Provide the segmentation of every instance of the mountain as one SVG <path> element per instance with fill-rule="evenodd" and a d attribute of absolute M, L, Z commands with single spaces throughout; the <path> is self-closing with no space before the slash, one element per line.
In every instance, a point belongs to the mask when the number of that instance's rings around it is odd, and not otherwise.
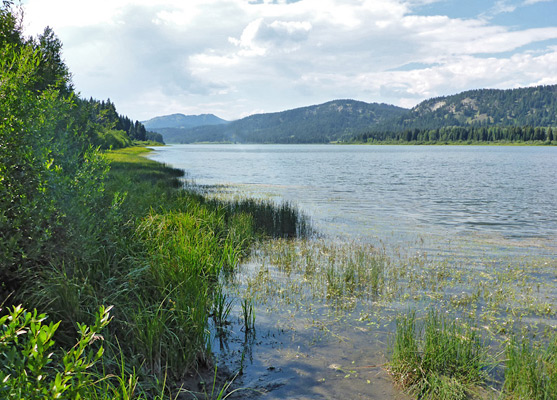
<path fill-rule="evenodd" d="M 392 120 L 375 126 L 370 131 L 389 131 L 394 132 L 409 129 L 437 129 L 452 126 L 475 127 L 496 126 L 503 127 L 520 126 L 545 127 L 557 125 L 557 85 L 551 85 L 504 90 L 486 89 L 472 90 L 449 96 L 433 98 L 422 102 L 413 108 L 407 113 Z"/>
<path fill-rule="evenodd" d="M 180 128 L 165 128 L 156 131 L 162 133 L 166 143 L 222 142 L 226 141 L 248 143 L 326 143 L 343 139 L 365 131 L 372 125 L 385 122 L 408 112 L 406 109 L 390 105 L 374 103 L 371 104 L 353 100 L 336 100 L 321 104 L 274 113 L 258 114 L 225 124 L 206 126 L 200 126 L 188 129 Z"/>
<path fill-rule="evenodd" d="M 213 125 L 224 124 L 228 122 L 212 114 L 192 115 L 179 114 L 175 114 L 155 117 L 147 121 L 143 121 L 144 126 L 149 130 L 162 133 L 158 130 L 168 128 L 176 128 L 185 129 L 205 125 Z"/>
<path fill-rule="evenodd" d="M 526 127 L 537 128 L 557 126 L 557 85 L 551 85 L 504 90 L 490 89 L 472 90 L 453 95 L 433 98 L 422 102 L 410 110 L 386 104 L 369 103 L 353 100 L 336 100 L 321 104 L 279 112 L 253 115 L 236 121 L 227 122 L 213 115 L 187 116 L 180 114 L 154 118 L 144 123 L 148 130 L 162 133 L 165 143 L 227 142 L 254 143 L 328 143 L 334 141 L 361 141 L 366 139 L 385 140 L 401 138 L 435 137 L 427 131 L 460 127 L 473 129 L 488 127 Z M 539 133 L 524 131 L 507 130 L 503 131 L 479 132 L 448 131 L 445 137 L 460 140 L 469 137 L 498 137 L 516 140 L 549 136 L 549 132 Z"/>

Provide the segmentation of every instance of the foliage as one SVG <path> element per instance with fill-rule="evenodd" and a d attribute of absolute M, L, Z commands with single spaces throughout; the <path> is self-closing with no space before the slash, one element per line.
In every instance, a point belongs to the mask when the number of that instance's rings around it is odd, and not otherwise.
<path fill-rule="evenodd" d="M 59 354 L 51 350 L 55 344 L 53 337 L 60 323 L 44 323 L 47 315 L 24 310 L 20 305 L 12 309 L 0 319 L 0 357 L 2 364 L 0 371 L 0 396 L 5 399 L 38 399 L 49 398 L 70 399 L 91 398 L 96 389 L 97 379 L 92 368 L 101 358 L 104 352 L 100 332 L 109 322 L 109 308 L 101 307 L 95 317 L 95 322 L 90 326 L 78 324 L 79 339 L 72 348 Z"/>
<path fill-rule="evenodd" d="M 98 139 L 101 144 L 99 146 L 103 149 L 117 149 L 131 146 L 132 142 L 128 136 L 124 131 L 120 130 L 102 130 L 98 132 Z"/>
<path fill-rule="evenodd" d="M 75 99 L 76 107 L 73 114 L 79 130 L 83 132 L 89 137 L 91 142 L 103 149 L 116 148 L 120 148 L 130 146 L 132 141 L 139 141 L 152 140 L 163 143 L 162 136 L 151 132 L 147 132 L 145 126 L 138 121 L 133 121 L 126 116 L 122 116 L 117 113 L 115 105 L 109 99 L 106 101 L 101 101 L 90 98 L 89 100 L 79 99 Z"/>
<path fill-rule="evenodd" d="M 45 76 L 42 68 L 44 55 L 41 49 L 21 39 L 20 45 L 7 44 L 0 49 L 0 74 L 2 81 L 0 88 L 0 113 L 3 117 L 0 122 L 0 229 L 1 279 L 4 291 L 17 290 L 25 276 L 36 274 L 35 267 L 45 262 L 43 255 L 53 253 L 57 241 L 67 233 L 73 223 L 78 223 L 82 220 L 80 215 L 71 215 L 76 209 L 85 210 L 87 206 L 93 207 L 102 193 L 102 183 L 105 167 L 92 149 L 87 138 L 73 128 L 71 115 L 72 97 L 64 94 L 59 88 L 68 86 L 59 82 L 62 78 L 51 71 Z M 76 203 L 86 207 L 77 208 Z M 48 76 L 55 80 L 49 83 Z M 81 184 L 87 182 L 87 187 Z"/>

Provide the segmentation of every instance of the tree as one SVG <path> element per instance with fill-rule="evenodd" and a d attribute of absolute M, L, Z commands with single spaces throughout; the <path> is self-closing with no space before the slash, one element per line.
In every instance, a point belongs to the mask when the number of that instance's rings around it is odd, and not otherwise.
<path fill-rule="evenodd" d="M 61 91 L 63 95 L 68 95 L 74 90 L 71 81 L 71 76 L 67 67 L 63 61 L 61 56 L 62 44 L 50 27 L 46 27 L 42 35 L 39 36 L 34 46 L 38 50 L 40 59 L 37 73 L 40 78 L 36 84 L 34 89 L 38 91 L 44 90 L 48 87 Z"/>
<path fill-rule="evenodd" d="M 21 13 L 17 14 L 13 6 L 13 1 L 4 0 L 0 9 L 0 47 L 3 48 L 8 45 L 13 45 L 17 47 L 21 46 L 24 42 L 22 32 Z"/>
<path fill-rule="evenodd" d="M 1 38 L 0 45 L 0 182 L 0 291 L 10 292 L 17 289 L 26 278 L 36 273 L 35 268 L 43 264 L 45 255 L 56 254 L 56 243 L 71 240 L 67 231 L 87 218 L 86 214 L 95 212 L 95 204 L 102 194 L 102 184 L 106 167 L 94 150 L 90 148 L 89 140 L 76 126 L 71 112 L 73 93 L 64 94 L 61 88 L 71 89 L 67 74 L 53 75 L 56 69 L 45 68 L 45 54 L 51 52 L 52 60 L 59 60 L 59 47 L 52 47 L 45 53 L 31 41 L 16 40 L 21 37 L 9 2 L 4 2 L 0 12 Z"/>

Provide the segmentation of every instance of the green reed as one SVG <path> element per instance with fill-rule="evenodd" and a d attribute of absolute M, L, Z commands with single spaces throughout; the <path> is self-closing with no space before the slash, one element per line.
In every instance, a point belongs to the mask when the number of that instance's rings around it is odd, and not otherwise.
<path fill-rule="evenodd" d="M 506 347 L 505 376 L 503 388 L 503 398 L 510 399 L 548 400 L 557 398 L 557 334 L 555 334 L 545 343 L 536 343 L 523 336 L 520 340 L 513 336 Z"/>
<path fill-rule="evenodd" d="M 484 376 L 483 369 L 486 365 L 486 356 L 484 348 L 476 329 L 466 324 L 431 311 L 427 315 L 422 324 L 418 325 L 415 312 L 411 311 L 408 315 L 400 316 L 397 320 L 397 325 L 389 369 L 397 383 L 419 398 L 436 399 L 466 399 L 472 390 L 483 382 Z"/>
<path fill-rule="evenodd" d="M 309 237 L 314 234 L 311 224 L 307 216 L 291 203 L 285 202 L 279 204 L 269 201 L 250 198 L 226 200 L 213 199 L 209 202 L 216 207 L 224 207 L 228 213 L 234 215 L 239 213 L 248 214 L 254 219 L 254 224 L 259 232 L 267 236 L 274 238 L 286 238 Z"/>
<path fill-rule="evenodd" d="M 242 299 L 241 305 L 242 311 L 241 315 L 242 315 L 243 328 L 246 335 L 251 332 L 255 331 L 255 314 L 253 302 L 253 299 L 247 297 Z"/>
<path fill-rule="evenodd" d="M 222 201 L 215 202 L 202 196 L 190 185 L 186 187 L 180 179 L 184 173 L 141 156 L 147 149 L 128 148 L 106 154 L 111 166 L 105 186 L 105 197 L 98 206 L 104 211 L 97 220 L 92 217 L 89 230 L 85 224 L 70 242 L 59 244 L 59 252 L 33 278 L 34 284 L 16 296 L 26 304 L 46 311 L 52 319 L 61 322 L 57 333 L 63 345 L 73 346 L 77 321 L 91 322 L 95 311 L 103 304 L 113 305 L 112 321 L 104 334 L 108 360 L 122 354 L 123 363 L 129 371 L 136 371 L 137 394 L 145 388 L 154 396 L 158 396 L 157 382 L 167 382 L 167 388 L 177 383 L 184 373 L 211 364 L 209 319 L 216 314 L 220 325 L 224 325 L 231 310 L 230 304 L 223 298 L 220 274 L 233 272 L 242 258 L 248 254 L 258 232 L 274 237 L 289 236 L 293 225 L 303 224 L 292 209 L 256 203 L 240 206 Z M 119 376 L 118 364 L 107 364 L 105 374 Z M 247 323 L 253 328 L 253 311 Z M 83 251 L 82 243 L 87 245 L 87 251 Z"/>

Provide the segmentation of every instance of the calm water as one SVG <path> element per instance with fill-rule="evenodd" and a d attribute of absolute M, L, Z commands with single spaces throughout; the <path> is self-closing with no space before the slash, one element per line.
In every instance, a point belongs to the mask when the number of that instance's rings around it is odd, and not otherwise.
<path fill-rule="evenodd" d="M 230 398 L 257 398 L 258 390 L 269 392 L 264 398 L 270 400 L 287 398 L 312 400 L 336 398 L 372 399 L 408 399 L 393 384 L 382 366 L 393 329 L 392 317 L 400 310 L 433 304 L 436 309 L 451 307 L 451 300 L 477 293 L 486 281 L 497 294 L 498 281 L 509 298 L 522 299 L 529 304 L 539 300 L 555 306 L 555 276 L 553 267 L 534 269 L 527 285 L 501 284 L 496 273 L 514 271 L 506 265 L 542 255 L 557 258 L 557 148 L 537 147 L 407 146 L 262 145 L 177 145 L 157 148 L 149 157 L 182 169 L 199 184 L 217 187 L 228 192 L 295 203 L 310 215 L 319 231 L 330 237 L 378 244 L 395 254 L 394 264 L 417 276 L 419 286 L 412 286 L 412 279 L 401 283 L 400 297 L 390 300 L 362 299 L 338 313 L 327 297 L 304 296 L 297 288 L 309 285 L 303 276 L 276 267 L 268 260 L 255 259 L 240 267 L 234 313 L 240 315 L 240 297 L 261 276 L 269 276 L 269 291 L 263 286 L 254 291 L 267 299 L 254 306 L 258 329 L 252 337 L 242 333 L 240 317 L 230 328 L 230 333 L 224 341 L 215 339 L 213 346 L 216 355 L 234 370 L 244 369 L 238 385 L 250 389 Z M 454 261 L 458 271 L 442 289 L 437 289 L 436 259 L 445 255 Z M 421 272 L 419 263 L 406 265 L 405 257 L 416 253 L 432 267 Z M 555 316 L 527 314 L 525 318 L 554 325 Z M 419 287 L 420 276 L 433 273 L 434 287 Z M 536 294 L 540 299 L 531 299 L 528 285 L 538 288 Z M 475 312 L 482 313 L 489 294 Z M 530 270 L 520 267 L 521 278 Z M 350 293 L 341 303 L 351 303 Z M 514 303 L 502 303 L 503 310 Z"/>
<path fill-rule="evenodd" d="M 329 235 L 368 240 L 378 240 L 403 243 L 426 239 L 439 243 L 458 240 L 471 240 L 503 246 L 540 249 L 552 248 L 557 241 L 557 147 L 421 146 L 346 146 L 324 145 L 175 145 L 156 148 L 151 158 L 185 170 L 190 177 L 202 185 L 231 185 L 233 189 L 248 195 L 291 201 L 310 215 L 320 232 Z"/>

